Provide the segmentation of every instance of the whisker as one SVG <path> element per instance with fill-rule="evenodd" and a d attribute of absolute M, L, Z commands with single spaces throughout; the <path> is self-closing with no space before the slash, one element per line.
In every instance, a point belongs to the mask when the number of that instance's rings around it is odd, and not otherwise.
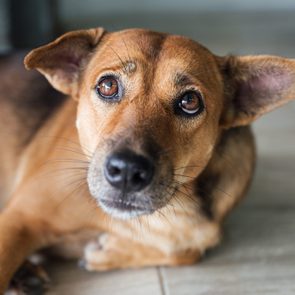
<path fill-rule="evenodd" d="M 160 210 L 158 210 L 157 209 L 156 214 L 158 214 L 160 218 L 164 219 L 165 221 L 166 222 L 170 225 L 172 226 L 171 220 L 170 222 L 169 220 L 165 214 Z"/>
<path fill-rule="evenodd" d="M 76 142 L 70 139 L 64 137 L 56 136 L 42 136 L 42 138 L 47 139 L 45 138 L 50 139 L 54 139 L 67 141 L 69 143 L 73 144 L 77 146 L 77 148 L 81 148 L 82 146 L 83 150 L 85 150 L 88 154 L 89 152 L 88 156 L 91 156 L 92 155 L 92 151 L 91 151 L 86 147 L 79 142 Z"/>
<path fill-rule="evenodd" d="M 178 176 L 192 179 L 195 179 L 198 178 L 193 176 L 181 174 L 175 174 L 174 172 L 173 176 Z"/>
<path fill-rule="evenodd" d="M 188 166 L 177 167 L 179 168 L 174 168 L 174 171 L 187 168 L 204 168 L 207 166 L 193 165 L 186 165 Z"/>
<path fill-rule="evenodd" d="M 75 163 L 90 164 L 90 162 L 88 161 L 78 159 L 64 158 L 55 158 L 51 159 L 47 160 L 49 161 L 44 162 L 44 164 L 55 163 Z"/>
<path fill-rule="evenodd" d="M 87 158 L 87 157 L 91 157 L 87 155 L 83 152 L 77 149 L 77 150 L 72 149 L 68 147 L 57 146 L 55 149 L 57 150 L 66 151 L 79 155 L 80 155 Z"/>
<path fill-rule="evenodd" d="M 126 64 L 120 56 L 113 48 L 114 47 L 111 47 L 108 43 L 107 45 L 113 52 L 117 57 L 121 63 L 122 66 L 125 72 L 127 72 Z"/>
<path fill-rule="evenodd" d="M 86 185 L 87 185 L 84 178 L 77 181 L 76 179 L 72 184 L 75 183 L 77 183 L 77 186 L 72 190 L 59 202 L 58 203 L 56 206 L 56 208 L 58 208 L 68 199 L 73 196 L 77 196 L 79 194 L 77 194 L 81 188 L 82 187 Z"/>
<path fill-rule="evenodd" d="M 126 43 L 124 38 L 123 37 L 122 35 L 122 40 L 126 49 L 127 53 L 128 59 L 130 62 L 132 60 L 130 54 L 129 50 Z"/>

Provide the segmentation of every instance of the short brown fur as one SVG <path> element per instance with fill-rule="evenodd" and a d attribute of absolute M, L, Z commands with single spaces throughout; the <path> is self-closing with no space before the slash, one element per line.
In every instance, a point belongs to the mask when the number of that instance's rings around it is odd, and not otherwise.
<path fill-rule="evenodd" d="M 41 248 L 53 247 L 55 252 L 79 255 L 83 253 L 86 270 L 97 270 L 154 265 L 175 265 L 195 263 L 207 249 L 216 245 L 220 241 L 222 221 L 245 194 L 253 174 L 255 159 L 254 139 L 248 125 L 257 117 L 295 97 L 295 61 L 278 57 L 265 56 L 253 57 L 217 57 L 204 47 L 188 38 L 136 29 L 107 34 L 102 28 L 88 30 L 68 33 L 51 43 L 33 51 L 26 57 L 25 64 L 28 69 L 34 68 L 40 71 L 56 89 L 73 98 L 57 98 L 57 94 L 43 85 L 44 81 L 33 73 L 26 73 L 7 58 L 0 61 L 0 75 L 10 74 L 10 82 L 4 85 L 2 79 L 0 128 L 1 140 L 1 163 L 0 170 L 1 200 L 6 200 L 0 215 L 0 292 L 3 293 L 16 270 L 29 254 Z M 140 153 L 153 155 L 158 166 L 158 178 L 168 182 L 164 190 L 158 189 L 159 198 L 152 201 L 158 206 L 153 213 L 125 220 L 113 217 L 98 206 L 96 193 L 90 193 L 87 184 L 97 185 L 91 174 L 91 168 L 97 175 L 98 191 L 107 190 L 103 177 L 95 169 L 101 166 L 109 151 L 123 146 Z M 123 97 L 119 103 L 111 105 L 97 98 L 94 89 L 100 75 L 118 73 L 124 87 Z M 203 113 L 193 119 L 175 114 L 175 103 L 185 87 L 196 89 L 202 94 L 205 106 Z M 42 89 L 37 93 L 34 89 L 37 83 Z M 74 249 L 73 239 L 78 241 L 79 247 Z M 25 90 L 24 103 L 19 102 Z M 37 104 L 31 104 L 31 98 L 38 100 Z"/>

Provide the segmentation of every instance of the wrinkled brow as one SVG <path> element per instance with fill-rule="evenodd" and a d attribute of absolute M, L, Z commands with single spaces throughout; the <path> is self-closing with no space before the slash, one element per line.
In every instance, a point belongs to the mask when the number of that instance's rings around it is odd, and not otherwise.
<path fill-rule="evenodd" d="M 176 75 L 174 77 L 174 83 L 177 85 L 181 86 L 185 86 L 192 83 L 192 81 L 190 77 L 183 73 L 176 73 Z"/>
<path fill-rule="evenodd" d="M 125 42 L 124 43 L 125 47 L 127 51 L 127 58 L 119 53 L 119 52 L 114 49 L 111 45 L 107 44 L 106 45 L 111 51 L 114 56 L 115 59 L 118 60 L 118 61 L 120 65 L 114 67 L 117 69 L 120 69 L 124 71 L 126 74 L 130 74 L 134 72 L 136 69 L 136 63 L 133 59 L 132 61 L 131 58 L 129 54 L 128 48 Z"/>

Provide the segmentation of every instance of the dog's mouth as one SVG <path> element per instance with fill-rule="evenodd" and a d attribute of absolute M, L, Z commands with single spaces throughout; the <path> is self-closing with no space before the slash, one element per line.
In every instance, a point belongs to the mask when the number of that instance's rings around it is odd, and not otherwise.
<path fill-rule="evenodd" d="M 155 210 L 146 206 L 141 206 L 137 204 L 130 201 L 125 200 L 121 200 L 121 199 L 117 200 L 99 199 L 99 202 L 104 211 L 109 213 L 113 216 L 114 216 L 125 219 L 132 217 L 153 213 Z"/>
<path fill-rule="evenodd" d="M 115 200 L 109 200 L 103 199 L 99 201 L 102 202 L 102 203 L 110 208 L 113 208 L 118 209 L 124 211 L 131 211 L 135 210 L 136 211 L 145 211 L 146 209 L 147 208 L 142 207 L 127 201 L 121 200 L 113 201 Z"/>

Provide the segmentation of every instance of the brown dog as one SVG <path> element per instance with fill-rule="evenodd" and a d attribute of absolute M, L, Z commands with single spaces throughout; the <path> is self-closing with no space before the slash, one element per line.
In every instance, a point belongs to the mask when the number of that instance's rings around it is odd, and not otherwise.
<path fill-rule="evenodd" d="M 0 178 L 1 198 L 6 203 L 0 215 L 0 289 L 3 293 L 16 270 L 29 254 L 40 248 L 55 246 L 55 251 L 71 256 L 83 255 L 86 269 L 97 270 L 154 265 L 176 265 L 195 263 L 207 248 L 215 246 L 220 239 L 222 220 L 245 193 L 252 176 L 255 159 L 254 143 L 249 124 L 256 118 L 295 97 L 295 61 L 274 56 L 218 57 L 196 42 L 183 37 L 137 29 L 108 33 L 101 28 L 67 33 L 52 43 L 32 51 L 25 59 L 27 69 L 36 69 L 43 74 L 54 88 L 72 98 L 67 98 L 50 89 L 43 79 L 35 72 L 25 73 L 19 64 L 19 56 L 1 58 L 0 110 L 1 160 Z"/>

